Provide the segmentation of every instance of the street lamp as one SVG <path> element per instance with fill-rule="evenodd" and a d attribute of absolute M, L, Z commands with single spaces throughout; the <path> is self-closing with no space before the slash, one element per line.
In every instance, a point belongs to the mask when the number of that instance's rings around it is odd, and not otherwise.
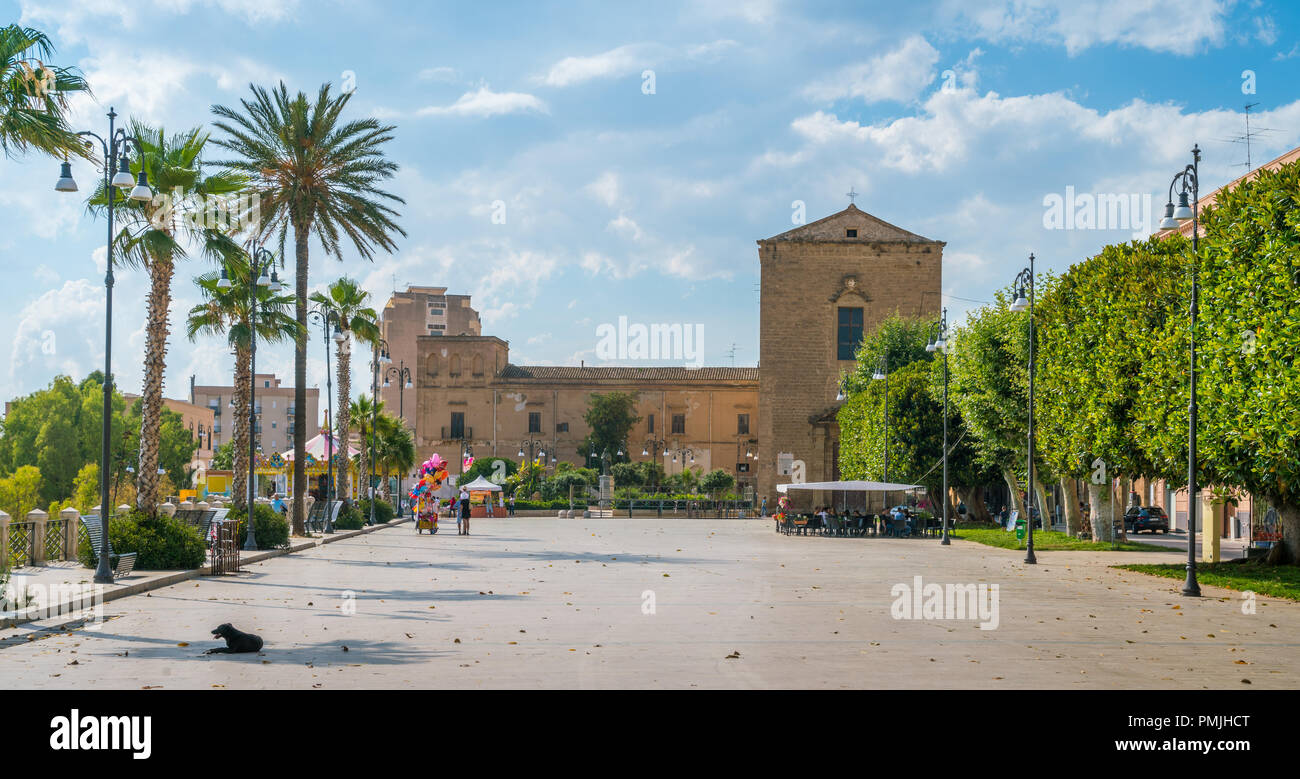
<path fill-rule="evenodd" d="M 523 459 L 527 453 L 527 458 L 526 462 L 530 464 L 530 468 L 537 458 L 545 458 L 544 442 L 538 439 L 529 438 L 521 442 L 519 446 L 518 456 Z M 529 476 L 531 486 L 532 473 Z"/>
<path fill-rule="evenodd" d="M 1196 502 L 1198 489 L 1197 468 L 1197 411 L 1196 323 L 1198 314 L 1199 214 L 1199 164 L 1201 152 L 1198 144 L 1192 148 L 1193 162 L 1173 177 L 1169 189 L 1169 198 L 1165 210 L 1165 216 L 1159 224 L 1160 229 L 1178 229 L 1183 221 L 1192 220 L 1193 257 L 1191 267 L 1189 374 L 1188 477 L 1188 528 L 1186 578 L 1182 592 L 1184 596 L 1197 597 L 1202 595 L 1197 581 L 1195 552 L 1198 508 Z M 1176 185 L 1179 189 L 1179 202 L 1177 208 L 1173 204 L 1173 192 Z"/>
<path fill-rule="evenodd" d="M 1034 285 L 1034 256 L 1031 252 L 1029 256 L 1029 266 L 1017 274 L 1013 283 L 1015 290 L 1015 298 L 1008 308 L 1015 312 L 1028 311 L 1029 321 L 1028 352 L 1028 374 L 1029 408 L 1027 439 L 1027 477 L 1026 500 L 1027 552 L 1024 562 L 1028 564 L 1036 564 L 1034 549 L 1034 521 L 1033 517 L 1034 495 L 1034 461 L 1035 441 L 1034 416 L 1035 333 L 1033 311 Z"/>
<path fill-rule="evenodd" d="M 888 387 L 888 352 L 886 348 L 872 376 L 872 380 L 882 381 L 884 389 L 883 419 L 884 435 L 884 462 L 883 481 L 888 483 L 889 479 L 889 428 L 888 405 L 889 400 Z M 885 492 L 885 503 L 889 504 L 889 492 Z"/>
<path fill-rule="evenodd" d="M 385 339 L 377 338 L 373 345 L 372 368 L 372 399 L 373 407 L 377 412 L 379 399 L 379 386 L 380 364 L 386 365 L 392 362 L 388 352 L 389 346 Z M 375 437 L 374 424 L 372 419 L 370 442 L 370 472 L 368 478 L 368 496 L 370 507 L 369 525 L 376 525 L 375 512 Z"/>
<path fill-rule="evenodd" d="M 943 449 L 942 453 L 943 471 L 942 501 L 943 505 L 942 536 L 941 545 L 950 545 L 949 530 L 948 481 L 948 459 L 949 455 L 948 438 L 948 386 L 949 380 L 947 347 L 948 327 L 946 308 L 943 308 L 941 317 L 935 324 L 930 341 L 926 347 L 927 352 L 939 352 L 943 353 L 944 375 L 943 416 Z"/>
<path fill-rule="evenodd" d="M 399 382 L 399 418 L 405 426 L 404 409 L 404 389 L 413 387 L 410 368 L 404 365 L 404 360 L 399 360 L 399 366 L 391 366 L 386 369 L 383 384 L 384 388 L 390 386 L 390 377 L 396 377 Z M 402 518 L 402 472 L 398 471 L 396 516 Z"/>
<path fill-rule="evenodd" d="M 263 247 L 258 247 L 249 254 L 249 274 L 248 278 L 250 358 L 249 397 L 249 446 L 247 499 L 248 524 L 244 551 L 252 552 L 257 550 L 254 523 L 254 509 L 256 496 L 255 481 L 255 433 L 257 429 L 257 408 L 255 400 L 258 287 L 266 288 L 273 294 L 282 290 L 274 266 L 274 255 Z M 217 287 L 228 290 L 234 287 L 224 266 Z M 271 275 L 266 276 L 269 268 Z"/>
<path fill-rule="evenodd" d="M 105 283 L 106 297 L 105 332 L 105 358 L 101 439 L 100 488 L 100 516 L 102 536 L 94 582 L 108 584 L 113 583 L 113 572 L 109 564 L 109 519 L 113 509 L 109 501 L 110 447 L 112 403 L 111 343 L 112 319 L 114 213 L 118 190 L 133 187 L 127 197 L 138 202 L 148 202 L 153 198 L 144 167 L 143 152 L 140 142 L 115 126 L 116 113 L 110 106 L 108 140 L 91 131 L 81 131 L 77 136 L 97 139 L 102 146 L 104 190 L 107 202 L 108 241 Z M 61 163 L 60 176 L 55 186 L 56 191 L 69 193 L 79 191 L 67 160 Z M 131 148 L 140 159 L 140 173 L 134 182 L 130 174 L 128 153 Z M 118 168 L 114 174 L 114 160 Z"/>
<path fill-rule="evenodd" d="M 327 388 L 327 423 L 326 427 L 327 481 L 325 496 L 326 502 L 325 518 L 326 524 L 324 533 L 330 534 L 334 532 L 331 507 L 335 487 L 333 469 L 335 459 L 332 402 L 333 397 L 332 384 L 332 375 L 330 367 L 330 341 L 340 345 L 345 339 L 335 316 L 320 307 L 309 312 L 309 317 L 321 324 L 325 347 Z"/>
<path fill-rule="evenodd" d="M 657 462 L 661 452 L 663 457 L 667 457 L 670 453 L 667 449 L 668 442 L 663 439 L 647 439 L 643 447 L 642 456 L 650 456 L 653 470 L 654 486 L 657 489 L 659 485 L 658 480 L 659 468 Z"/>

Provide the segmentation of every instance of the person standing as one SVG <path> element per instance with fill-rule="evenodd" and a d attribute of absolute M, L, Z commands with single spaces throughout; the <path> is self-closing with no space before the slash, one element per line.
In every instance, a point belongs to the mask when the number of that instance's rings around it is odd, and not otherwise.
<path fill-rule="evenodd" d="M 490 491 L 485 497 L 484 506 L 485 504 L 485 517 L 494 517 L 493 509 L 494 497 Z"/>
<path fill-rule="evenodd" d="M 513 494 L 509 497 L 508 516 L 512 517 L 515 516 L 515 498 Z"/>
<path fill-rule="evenodd" d="M 460 491 L 459 498 L 460 517 L 458 523 L 460 534 L 469 535 L 470 505 L 470 495 L 467 489 L 462 486 Z"/>
<path fill-rule="evenodd" d="M 767 496 L 763 496 L 761 504 L 761 517 L 764 518 L 767 516 Z"/>

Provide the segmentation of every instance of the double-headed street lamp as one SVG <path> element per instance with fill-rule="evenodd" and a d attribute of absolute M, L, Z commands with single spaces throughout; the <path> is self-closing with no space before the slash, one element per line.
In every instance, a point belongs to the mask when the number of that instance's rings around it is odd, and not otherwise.
<path fill-rule="evenodd" d="M 383 384 L 385 388 L 391 386 L 390 378 L 396 378 L 399 383 L 399 418 L 405 427 L 404 408 L 404 389 L 412 387 L 412 375 L 409 367 L 404 365 L 404 360 L 399 360 L 399 366 L 391 366 L 386 369 Z M 397 486 L 397 503 L 396 514 L 398 518 L 402 517 L 402 474 L 399 470 Z"/>
<path fill-rule="evenodd" d="M 89 131 L 78 132 L 78 136 L 97 139 L 102 146 L 104 189 L 107 205 L 108 237 L 106 271 L 105 360 L 103 394 L 103 413 L 101 437 L 100 490 L 100 519 L 103 532 L 94 579 L 96 583 L 112 584 L 113 572 L 109 564 L 109 535 L 108 524 L 112 509 L 109 499 L 109 485 L 111 458 L 110 446 L 112 402 L 111 344 L 112 318 L 114 213 L 118 190 L 130 189 L 128 199 L 148 203 L 153 197 L 144 167 L 142 148 L 139 141 L 115 126 L 116 113 L 110 106 L 108 139 Z M 61 192 L 77 192 L 78 188 L 71 171 L 71 164 L 64 160 L 55 190 Z M 132 179 L 128 152 L 132 148 L 140 161 L 139 178 Z"/>
<path fill-rule="evenodd" d="M 1014 280 L 1015 298 L 1009 307 L 1013 312 L 1028 311 L 1029 319 L 1028 352 L 1028 374 L 1029 408 L 1027 439 L 1027 476 L 1026 499 L 1027 552 L 1024 562 L 1028 564 L 1036 564 L 1033 539 L 1034 525 L 1033 511 L 1034 501 L 1034 454 L 1035 450 L 1034 405 L 1035 341 L 1033 307 L 1035 283 L 1034 274 L 1034 256 L 1031 252 L 1029 256 L 1029 266 L 1021 271 Z"/>
<path fill-rule="evenodd" d="M 538 439 L 528 438 L 520 443 L 519 447 L 518 456 L 521 458 L 527 457 L 525 462 L 529 464 L 529 470 L 538 458 L 545 460 L 546 454 L 544 447 L 546 442 Z M 529 475 L 531 485 L 532 474 Z"/>
<path fill-rule="evenodd" d="M 334 531 L 330 507 L 334 494 L 335 487 L 333 469 L 335 456 L 332 401 L 333 397 L 332 382 L 332 375 L 330 367 L 330 343 L 341 344 L 346 338 L 339 327 L 337 319 L 333 314 L 319 307 L 309 312 L 309 318 L 321 324 L 325 347 L 327 388 L 327 423 L 326 427 L 327 481 L 325 494 L 326 506 L 325 514 L 326 522 L 325 533 L 331 535 Z M 345 452 L 348 442 L 344 442 Z"/>
<path fill-rule="evenodd" d="M 387 365 L 392 363 L 388 353 L 389 346 L 385 339 L 379 337 L 373 344 L 372 367 L 372 404 L 376 413 L 378 409 L 380 365 Z M 375 510 L 376 497 L 374 484 L 375 478 L 375 438 L 374 421 L 372 418 L 370 442 L 370 468 L 367 493 L 370 505 L 369 525 L 376 525 Z"/>
<path fill-rule="evenodd" d="M 949 530 L 948 479 L 948 388 L 949 378 L 947 344 L 948 334 L 948 325 L 945 307 L 941 317 L 935 324 L 926 347 L 927 352 L 939 352 L 943 353 L 944 377 L 943 414 L 943 449 L 942 453 L 943 483 L 942 489 L 943 517 L 941 545 L 950 545 Z"/>
<path fill-rule="evenodd" d="M 1199 180 L 1198 171 L 1201 152 L 1198 144 L 1192 149 L 1193 161 L 1172 178 L 1164 217 L 1159 224 L 1160 229 L 1178 229 L 1182 223 L 1191 220 L 1193 251 L 1191 270 L 1189 372 L 1188 488 L 1188 528 L 1186 578 L 1182 592 L 1184 596 L 1200 596 L 1201 592 L 1197 581 L 1195 549 L 1198 508 L 1196 502 L 1198 489 L 1197 458 L 1197 393 L 1196 326 L 1198 311 L 1198 284 Z M 1173 205 L 1173 192 L 1175 187 L 1179 188 L 1178 207 Z"/>
<path fill-rule="evenodd" d="M 658 479 L 659 469 L 657 461 L 661 454 L 664 459 L 668 457 L 670 453 L 668 449 L 668 442 L 663 439 L 652 438 L 647 440 L 643 447 L 642 456 L 650 456 L 653 470 L 654 486 L 658 488 Z"/>
<path fill-rule="evenodd" d="M 244 551 L 257 551 L 254 523 L 254 510 L 256 495 L 255 482 L 255 432 L 257 428 L 257 409 L 255 401 L 255 376 L 257 331 L 258 287 L 266 288 L 272 293 L 279 293 L 281 287 L 274 265 L 274 255 L 263 247 L 258 247 L 249 254 L 250 268 L 248 281 L 249 309 L 250 367 L 249 386 L 249 435 L 247 505 L 248 522 Z M 223 289 L 230 289 L 233 285 L 224 266 L 217 287 Z"/>

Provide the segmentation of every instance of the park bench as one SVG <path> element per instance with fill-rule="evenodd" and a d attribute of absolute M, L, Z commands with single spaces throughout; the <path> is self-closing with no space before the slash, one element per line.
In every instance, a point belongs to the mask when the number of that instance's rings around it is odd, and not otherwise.
<path fill-rule="evenodd" d="M 109 561 L 113 569 L 114 578 L 122 578 L 130 575 L 136 563 L 138 553 L 130 553 L 118 554 L 113 549 L 110 538 L 108 543 Z M 103 530 L 103 524 L 98 516 L 88 515 L 80 518 L 89 538 L 92 550 L 92 557 L 97 561 L 104 541 Z"/>
<path fill-rule="evenodd" d="M 333 532 L 334 524 L 342 507 L 343 501 L 317 501 L 313 505 L 305 521 L 305 529 L 309 532 Z"/>
<path fill-rule="evenodd" d="M 175 512 L 174 517 L 181 520 L 194 527 L 199 531 L 200 536 L 207 543 L 211 526 L 218 513 L 218 509 L 179 509 Z M 223 514 L 228 510 L 222 509 Z"/>

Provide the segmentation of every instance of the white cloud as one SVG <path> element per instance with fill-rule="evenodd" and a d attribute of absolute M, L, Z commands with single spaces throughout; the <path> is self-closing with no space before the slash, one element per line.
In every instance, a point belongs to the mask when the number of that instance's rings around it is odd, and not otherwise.
<path fill-rule="evenodd" d="M 445 115 L 483 118 L 505 114 L 534 112 L 547 113 L 548 109 L 545 103 L 533 95 L 517 92 L 495 93 L 485 84 L 477 90 L 465 93 L 452 104 L 448 106 L 427 106 L 416 111 L 418 116 L 434 116 Z"/>
<path fill-rule="evenodd" d="M 813 100 L 827 102 L 847 97 L 858 98 L 868 103 L 889 100 L 907 102 L 916 98 L 935 78 L 934 68 L 939 59 L 939 52 L 921 36 L 912 36 L 901 43 L 897 48 L 862 63 L 845 68 L 830 79 L 810 86 L 804 93 Z"/>
<path fill-rule="evenodd" d="M 614 207 L 619 201 L 619 176 L 612 171 L 605 171 L 598 178 L 587 185 L 585 189 L 591 194 L 607 206 Z"/>
<path fill-rule="evenodd" d="M 1038 43 L 1048 42 L 1064 46 L 1072 56 L 1094 46 L 1115 45 L 1145 48 L 1155 51 L 1187 55 L 1224 42 L 1230 0 L 1075 0 L 1066 4 L 1050 0 L 945 0 L 938 16 L 955 24 L 959 31 L 995 42 Z"/>
<path fill-rule="evenodd" d="M 739 45 L 735 40 L 720 39 L 708 43 L 673 47 L 655 43 L 626 44 L 594 55 L 565 57 L 551 66 L 546 74 L 535 80 L 547 86 L 566 87 L 598 79 L 614 78 L 642 73 L 645 68 L 673 68 L 696 62 L 710 64 L 718 62 L 725 52 Z"/>
<path fill-rule="evenodd" d="M 423 80 L 439 82 L 450 82 L 455 81 L 458 77 L 458 73 L 456 69 L 448 66 L 440 66 L 421 70 L 417 77 Z"/>
<path fill-rule="evenodd" d="M 640 241 L 644 238 L 644 233 L 637 222 L 624 214 L 620 213 L 619 216 L 609 221 L 607 229 L 629 238 L 634 241 Z"/>

